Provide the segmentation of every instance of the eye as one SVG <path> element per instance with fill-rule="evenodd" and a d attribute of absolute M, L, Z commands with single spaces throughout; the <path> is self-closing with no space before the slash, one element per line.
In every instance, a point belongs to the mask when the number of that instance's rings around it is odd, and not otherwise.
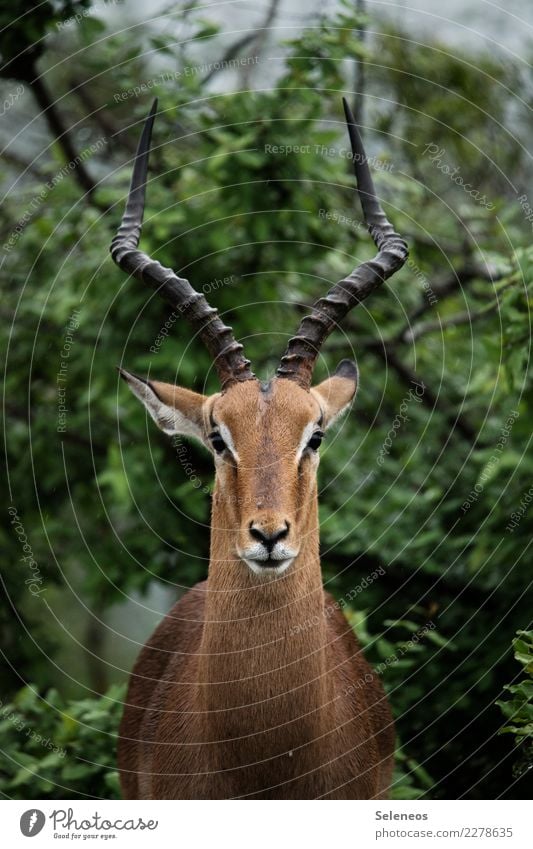
<path fill-rule="evenodd" d="M 227 447 L 224 441 L 219 432 L 215 431 L 208 435 L 211 442 L 213 448 L 216 453 L 221 454 Z"/>
<path fill-rule="evenodd" d="M 321 430 L 317 430 L 312 436 L 307 445 L 308 448 L 314 451 L 318 450 L 322 442 L 324 434 Z"/>

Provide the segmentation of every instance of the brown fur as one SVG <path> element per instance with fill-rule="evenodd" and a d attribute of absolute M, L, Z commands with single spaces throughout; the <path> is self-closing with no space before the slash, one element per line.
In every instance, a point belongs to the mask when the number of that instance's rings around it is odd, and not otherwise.
<path fill-rule="evenodd" d="M 132 673 L 120 733 L 118 761 L 125 798 L 186 799 L 255 798 L 259 799 L 385 798 L 391 779 L 394 733 L 391 713 L 379 680 L 368 665 L 345 618 L 322 586 L 318 548 L 316 462 L 308 451 L 298 464 L 295 454 L 305 425 L 322 417 L 326 424 L 350 401 L 356 386 L 346 378 L 333 377 L 309 393 L 288 380 L 275 380 L 267 390 L 250 380 L 208 400 L 187 392 L 181 407 L 179 393 L 157 383 L 158 398 L 168 398 L 190 420 L 203 421 L 206 434 L 214 422 L 222 422 L 231 430 L 239 460 L 218 459 L 212 518 L 211 554 L 208 580 L 189 591 L 170 611 L 141 652 Z M 289 541 L 300 551 L 286 572 L 274 579 L 255 575 L 236 552 L 246 544 L 251 520 L 270 530 L 290 522 Z"/>

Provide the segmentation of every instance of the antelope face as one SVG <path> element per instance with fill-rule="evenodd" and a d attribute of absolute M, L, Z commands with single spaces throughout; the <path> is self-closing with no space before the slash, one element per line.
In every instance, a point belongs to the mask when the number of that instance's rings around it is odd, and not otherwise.
<path fill-rule="evenodd" d="M 120 371 L 134 393 L 144 404 L 152 417 L 165 433 L 197 437 L 213 453 L 216 471 L 215 499 L 222 504 L 232 538 L 233 555 L 245 562 L 255 574 L 273 576 L 285 572 L 297 556 L 310 530 L 316 530 L 315 499 L 319 449 L 325 431 L 350 404 L 357 388 L 357 367 L 350 361 L 343 361 L 333 376 L 310 390 L 304 389 L 291 380 L 275 378 L 265 384 L 253 379 L 235 383 L 224 392 L 208 397 L 168 384 L 143 380 L 126 372 Z"/>

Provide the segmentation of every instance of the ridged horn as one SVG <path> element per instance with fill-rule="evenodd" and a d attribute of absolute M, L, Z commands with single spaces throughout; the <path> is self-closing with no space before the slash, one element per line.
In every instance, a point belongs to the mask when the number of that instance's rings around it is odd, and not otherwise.
<path fill-rule="evenodd" d="M 377 198 L 367 159 L 360 134 L 347 101 L 343 97 L 343 103 L 351 145 L 357 188 L 365 222 L 378 250 L 376 258 L 358 265 L 351 274 L 333 286 L 325 296 L 320 298 L 314 303 L 311 314 L 303 318 L 294 337 L 290 339 L 277 371 L 278 377 L 294 380 L 305 388 L 309 388 L 315 363 L 321 347 L 328 336 L 340 323 L 350 310 L 362 301 L 389 277 L 402 267 L 408 257 L 407 243 L 395 232 L 385 215 Z"/>
<path fill-rule="evenodd" d="M 151 137 L 157 108 L 155 99 L 144 126 L 136 153 L 131 183 L 124 214 L 110 249 L 113 260 L 121 269 L 154 289 L 178 311 L 189 323 L 202 340 L 212 357 L 223 391 L 235 382 L 255 379 L 249 368 L 250 362 L 243 356 L 243 346 L 235 340 L 232 329 L 224 324 L 215 308 L 209 305 L 204 295 L 196 291 L 186 279 L 178 276 L 170 269 L 166 268 L 138 248 L 142 226 Z"/>

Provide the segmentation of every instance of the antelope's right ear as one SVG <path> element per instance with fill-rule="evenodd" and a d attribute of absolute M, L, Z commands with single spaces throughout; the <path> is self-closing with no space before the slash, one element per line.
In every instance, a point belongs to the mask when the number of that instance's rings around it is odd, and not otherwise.
<path fill-rule="evenodd" d="M 208 397 L 181 387 L 157 381 L 148 381 L 128 372 L 122 368 L 118 368 L 120 375 L 126 382 L 133 393 L 144 405 L 152 418 L 163 432 L 169 435 L 177 434 L 196 437 L 205 444 L 206 440 L 206 418 Z"/>

